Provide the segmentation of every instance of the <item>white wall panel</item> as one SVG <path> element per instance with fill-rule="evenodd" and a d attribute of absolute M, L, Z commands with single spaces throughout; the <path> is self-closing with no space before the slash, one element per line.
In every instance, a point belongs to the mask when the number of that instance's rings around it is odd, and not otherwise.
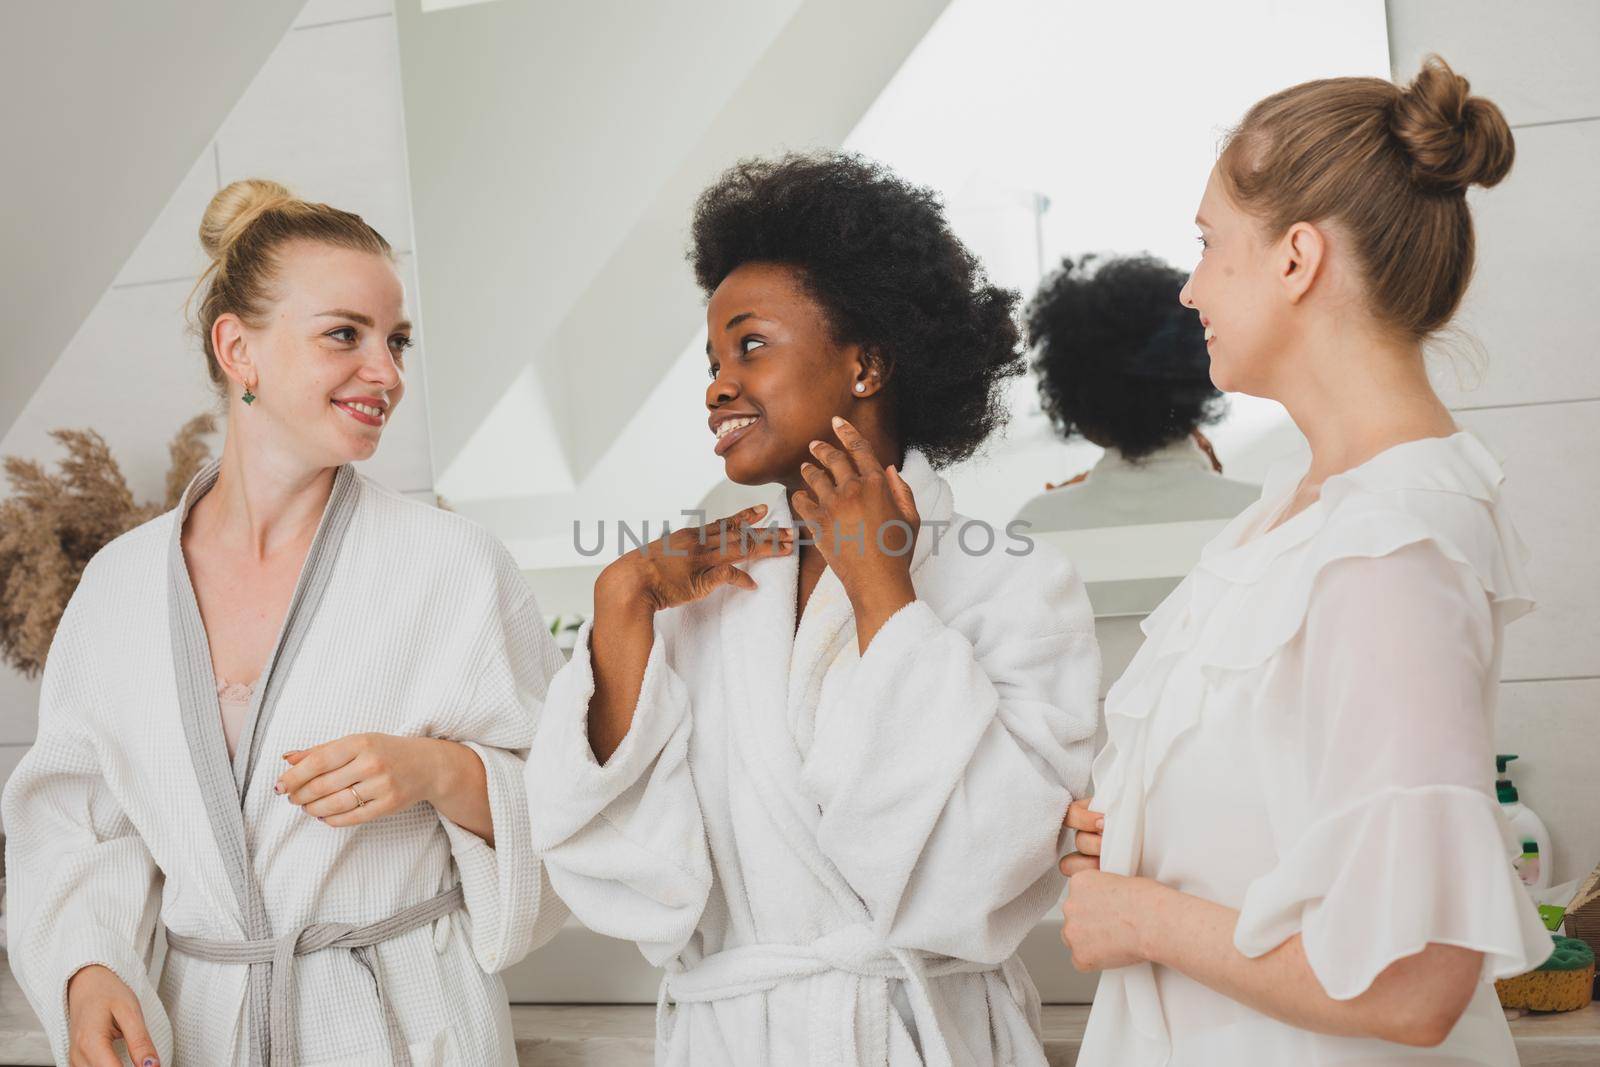
<path fill-rule="evenodd" d="M 1480 436 L 1501 460 L 1506 473 L 1504 497 L 1513 520 L 1533 554 L 1528 569 L 1538 609 L 1509 628 L 1502 676 L 1508 680 L 1600 675 L 1600 571 L 1594 549 L 1600 497 L 1600 400 L 1458 413 L 1458 423 Z M 1596 732 L 1596 755 L 1600 758 L 1600 732 Z"/>
<path fill-rule="evenodd" d="M 1395 75 L 1403 80 L 1413 76 L 1425 54 L 1436 51 L 1471 81 L 1473 90 L 1495 100 L 1513 123 L 1545 122 L 1600 115 L 1600 67 L 1593 61 L 1600 36 L 1600 5 L 1590 0 L 1535 0 L 1516 4 L 1501 0 L 1390 0 L 1387 7 Z"/>
<path fill-rule="evenodd" d="M 1515 130 L 1517 157 L 1510 176 L 1500 187 L 1470 192 L 1478 241 L 1477 271 L 1453 330 L 1441 338 L 1431 356 L 1432 377 L 1449 404 L 1460 409 L 1600 396 L 1600 337 L 1588 312 L 1595 299 L 1600 223 L 1600 120 Z"/>

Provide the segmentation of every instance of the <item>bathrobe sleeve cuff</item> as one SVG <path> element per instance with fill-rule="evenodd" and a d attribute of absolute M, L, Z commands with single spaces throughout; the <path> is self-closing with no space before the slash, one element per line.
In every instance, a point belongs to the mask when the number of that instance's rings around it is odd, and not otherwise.
<path fill-rule="evenodd" d="M 173 1038 L 171 1024 L 154 982 L 143 961 L 122 936 L 101 926 L 86 924 L 62 933 L 52 954 L 59 967 L 57 1010 L 54 1018 L 42 1019 L 48 1031 L 55 1063 L 69 1063 L 69 1043 L 67 990 L 71 979 L 79 970 L 92 965 L 101 965 L 112 971 L 137 997 L 145 1025 L 162 1063 L 171 1063 L 173 1059 Z"/>
<path fill-rule="evenodd" d="M 525 755 L 534 737 L 551 680 L 562 664 L 562 657 L 550 635 L 536 599 L 506 553 L 496 544 L 486 548 L 493 575 L 485 587 L 494 594 L 475 640 L 464 678 L 468 686 L 462 700 L 444 716 L 436 733 L 474 752 L 484 768 L 494 845 L 440 814 L 465 899 L 464 913 L 435 924 L 440 943 L 456 927 L 467 930 L 477 963 L 490 974 L 511 965 L 554 935 L 568 912 L 549 887 L 532 843 L 522 777 Z"/>
<path fill-rule="evenodd" d="M 571 660 L 553 679 L 525 772 L 528 801 L 533 814 L 534 847 L 542 853 L 557 846 L 589 824 L 644 778 L 672 742 L 686 749 L 690 700 L 685 684 L 668 663 L 667 638 L 660 612 L 654 621 L 654 637 L 638 699 L 628 733 L 603 766 L 595 757 L 588 738 L 588 714 L 595 687 L 590 640 L 594 621 L 586 621 L 578 632 Z"/>
<path fill-rule="evenodd" d="M 473 950 L 481 967 L 490 974 L 515 963 L 553 938 L 570 912 L 550 887 L 548 876 L 533 850 L 527 804 L 523 789 L 524 761 L 515 753 L 470 741 L 462 742 L 478 756 L 484 766 L 495 841 L 494 847 L 475 833 L 440 815 L 460 877 Z"/>
<path fill-rule="evenodd" d="M 587 736 L 587 714 L 594 687 L 590 653 L 591 623 L 581 627 L 572 661 L 553 679 L 548 706 L 535 737 L 525 773 L 535 849 L 548 869 L 554 886 L 579 920 L 600 934 L 636 942 L 648 961 L 660 967 L 679 954 L 696 929 L 712 884 L 709 852 L 697 791 L 687 762 L 691 722 L 689 690 L 670 665 L 668 637 L 658 612 L 653 643 L 630 731 L 603 767 L 594 757 Z"/>

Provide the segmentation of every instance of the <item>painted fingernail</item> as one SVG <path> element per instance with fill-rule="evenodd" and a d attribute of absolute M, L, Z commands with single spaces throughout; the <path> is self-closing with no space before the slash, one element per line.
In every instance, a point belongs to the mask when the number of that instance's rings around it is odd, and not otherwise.
<path fill-rule="evenodd" d="M 142 1067 L 159 1067 L 156 1059 L 152 1057 L 146 1057 L 142 1063 Z"/>
<path fill-rule="evenodd" d="M 846 420 L 839 416 L 834 416 L 832 419 L 832 425 L 836 428 L 846 425 Z"/>
<path fill-rule="evenodd" d="M 281 781 L 274 784 L 274 789 L 275 793 L 283 795 L 286 791 Z"/>

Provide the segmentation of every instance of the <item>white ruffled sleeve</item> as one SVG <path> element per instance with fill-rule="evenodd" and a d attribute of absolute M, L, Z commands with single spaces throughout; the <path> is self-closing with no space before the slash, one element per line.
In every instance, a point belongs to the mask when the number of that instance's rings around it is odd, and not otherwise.
<path fill-rule="evenodd" d="M 1312 970 L 1331 998 L 1355 998 L 1390 964 L 1437 942 L 1484 952 L 1486 979 L 1520 974 L 1538 965 L 1551 951 L 1551 941 L 1511 866 L 1516 844 L 1489 788 L 1493 754 L 1493 712 L 1498 666 L 1495 610 L 1479 576 L 1426 540 L 1381 556 L 1342 558 L 1321 569 L 1307 611 L 1297 654 L 1303 658 L 1297 713 L 1304 764 L 1284 770 L 1284 781 L 1303 783 L 1311 824 L 1270 872 L 1249 885 L 1235 932 L 1235 946 L 1248 957 L 1262 956 L 1298 931 Z"/>

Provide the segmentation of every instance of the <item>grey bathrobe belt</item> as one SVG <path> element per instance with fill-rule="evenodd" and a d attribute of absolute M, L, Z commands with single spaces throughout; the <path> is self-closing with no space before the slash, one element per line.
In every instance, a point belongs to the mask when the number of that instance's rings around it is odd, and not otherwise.
<path fill-rule="evenodd" d="M 359 499 L 360 482 L 350 465 L 340 467 L 273 650 L 257 688 L 232 761 L 227 753 L 208 642 L 182 549 L 182 532 L 188 510 L 217 480 L 221 462 L 213 460 L 193 478 L 176 510 L 169 550 L 169 620 L 181 719 L 211 826 L 245 921 L 248 939 L 231 941 L 167 933 L 169 948 L 200 960 L 249 966 L 247 1005 L 250 1067 L 295 1067 L 295 958 L 326 949 L 346 948 L 373 977 L 394 1065 L 413 1067 L 374 949 L 377 944 L 419 928 L 465 906 L 460 885 L 380 921 L 363 925 L 315 922 L 274 938 L 245 844 L 243 808 L 273 708 L 330 579 L 338 551 Z"/>
<path fill-rule="evenodd" d="M 295 957 L 327 949 L 348 949 L 373 978 L 386 1029 L 391 1062 L 399 1067 L 414 1067 L 372 946 L 426 925 L 464 906 L 463 888 L 457 887 L 377 922 L 359 926 L 343 923 L 310 923 L 279 938 L 238 941 L 216 940 L 168 933 L 168 948 L 195 958 L 223 964 L 271 964 L 268 1018 L 272 1067 L 295 1067 Z"/>

